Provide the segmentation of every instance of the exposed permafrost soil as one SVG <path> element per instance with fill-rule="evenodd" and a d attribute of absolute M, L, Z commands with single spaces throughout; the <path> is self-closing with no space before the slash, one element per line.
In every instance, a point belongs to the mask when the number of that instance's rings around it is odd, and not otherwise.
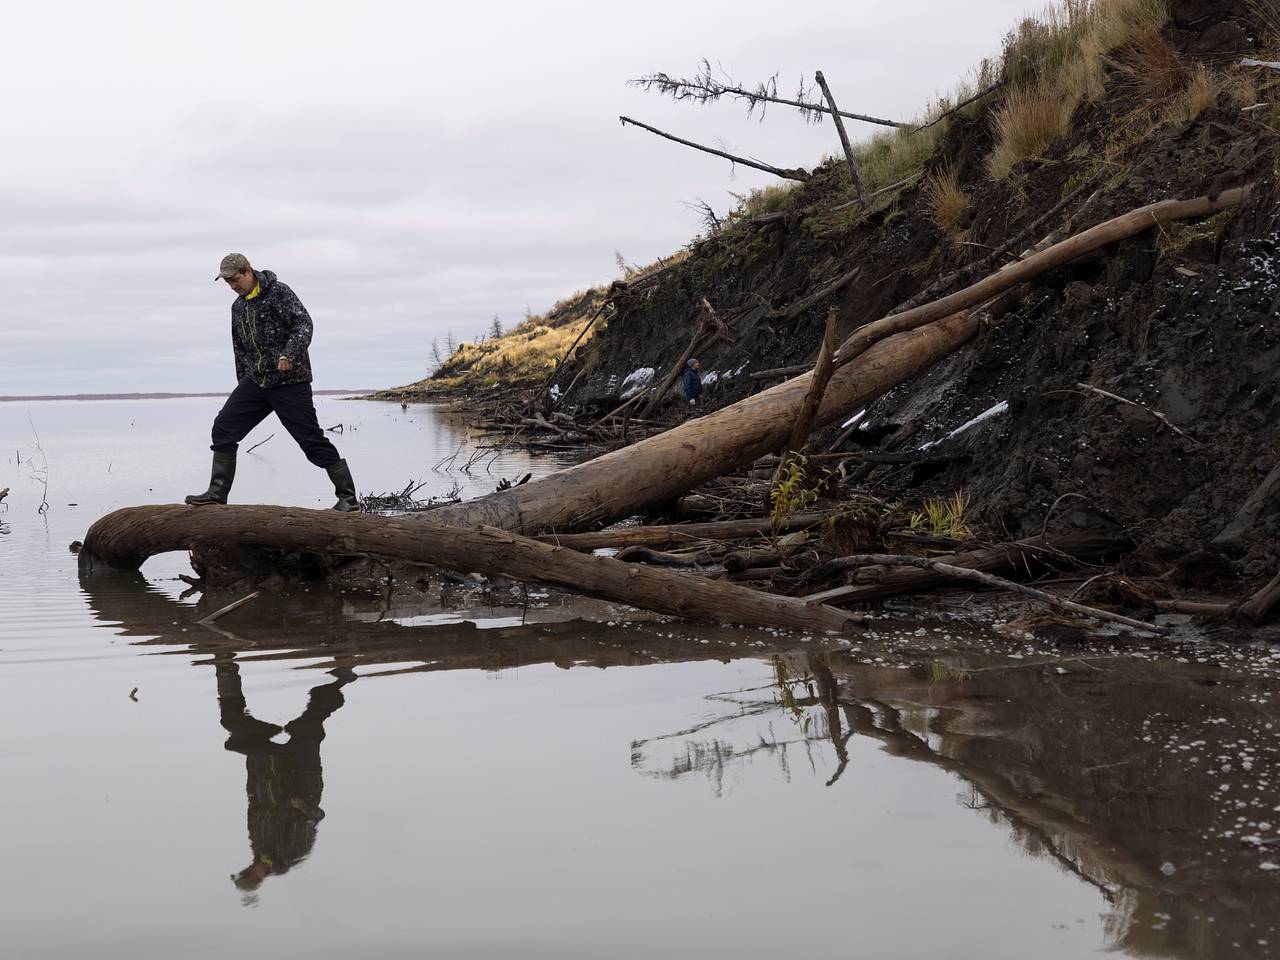
<path fill-rule="evenodd" d="M 1277 217 L 1276 141 L 1269 108 L 1244 112 L 1224 95 L 1191 122 L 1166 121 L 1138 142 L 1123 144 L 1116 133 L 1144 122 L 1144 101 L 1117 75 L 1106 99 L 1077 111 L 1073 133 L 999 183 L 986 174 L 991 119 L 984 113 L 955 124 L 925 172 L 950 162 L 973 197 L 967 245 L 946 240 L 928 217 L 919 180 L 863 218 L 853 209 L 829 212 L 846 198 L 847 173 L 833 162 L 795 191 L 783 220 L 756 226 L 741 222 L 692 244 L 688 259 L 622 296 L 607 327 L 557 377 L 565 386 L 586 366 L 570 403 L 602 408 L 618 401 L 629 374 L 644 366 L 664 370 L 689 342 L 708 298 L 734 334 L 700 352 L 710 382 L 705 402 L 719 407 L 763 388 L 749 372 L 812 360 L 827 310 L 841 307 L 841 336 L 885 314 L 937 278 L 1016 235 L 1084 181 L 1091 186 L 1042 229 L 1059 238 L 1149 202 L 1196 196 L 1252 181 L 1256 189 L 1242 208 L 1209 219 L 1151 231 L 1026 284 L 1016 305 L 963 351 L 872 404 L 851 443 L 874 449 L 904 423 L 918 426 L 902 451 L 933 443 L 930 454 L 953 452 L 958 458 L 942 465 L 877 473 L 872 482 L 900 493 L 969 492 L 973 514 L 994 532 L 1020 537 L 1041 532 L 1052 507 L 1056 523 L 1123 526 L 1138 545 L 1130 563 L 1149 573 L 1174 569 L 1181 585 L 1237 593 L 1263 582 L 1280 569 L 1280 513 L 1270 512 L 1235 545 L 1208 546 L 1280 457 L 1280 398 L 1277 394 L 1280 221 Z M 1176 3 L 1166 37 L 1189 63 L 1229 64 L 1253 52 L 1253 27 L 1242 3 Z M 769 316 L 860 263 L 863 273 L 847 290 L 787 321 Z M 1182 435 L 1145 410 L 1078 388 L 1077 383 L 1099 388 L 1163 413 Z M 1008 405 L 951 437 L 952 431 L 1002 402 Z M 820 449 L 835 436 L 831 430 L 814 439 Z"/>

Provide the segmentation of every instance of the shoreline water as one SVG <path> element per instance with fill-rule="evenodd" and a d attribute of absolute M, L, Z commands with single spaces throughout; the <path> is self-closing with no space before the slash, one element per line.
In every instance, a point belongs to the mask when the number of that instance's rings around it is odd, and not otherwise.
<path fill-rule="evenodd" d="M 91 393 L 64 395 L 12 395 L 0 396 L 0 402 L 36 402 L 73 400 L 77 401 L 120 400 L 154 400 L 226 397 L 230 390 L 211 392 L 150 392 L 128 393 Z M 358 396 L 362 397 L 378 392 L 372 389 L 361 388 L 348 390 L 336 389 L 313 389 L 313 394 L 319 396 Z"/>

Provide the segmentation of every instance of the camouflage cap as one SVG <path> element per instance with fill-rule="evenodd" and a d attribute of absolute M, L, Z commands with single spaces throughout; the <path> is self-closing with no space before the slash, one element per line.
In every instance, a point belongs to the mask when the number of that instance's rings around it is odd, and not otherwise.
<path fill-rule="evenodd" d="M 230 253 L 221 259 L 218 276 L 214 276 L 215 281 L 229 279 L 246 269 L 250 269 L 250 263 L 244 255 L 239 253 Z"/>

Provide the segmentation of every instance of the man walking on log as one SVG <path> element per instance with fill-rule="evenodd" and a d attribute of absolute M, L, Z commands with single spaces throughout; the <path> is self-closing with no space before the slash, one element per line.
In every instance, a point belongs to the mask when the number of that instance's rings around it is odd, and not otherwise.
<path fill-rule="evenodd" d="M 243 254 L 233 253 L 223 257 L 215 281 L 222 280 L 238 295 L 232 306 L 232 336 L 237 385 L 217 415 L 212 426 L 212 477 L 207 491 L 185 497 L 187 504 L 225 504 L 234 478 L 238 443 L 273 411 L 311 463 L 326 470 L 333 483 L 338 500 L 332 509 L 347 513 L 361 510 L 349 467 L 319 426 L 311 389 L 312 375 L 308 352 L 313 330 L 312 319 L 295 293 L 269 270 L 255 271 Z"/>

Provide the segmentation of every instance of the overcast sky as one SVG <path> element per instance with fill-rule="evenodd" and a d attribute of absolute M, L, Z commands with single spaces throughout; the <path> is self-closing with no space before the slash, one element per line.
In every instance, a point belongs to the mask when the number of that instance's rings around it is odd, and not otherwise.
<path fill-rule="evenodd" d="M 383 387 L 423 377 L 432 339 L 450 329 L 462 339 L 485 329 L 495 313 L 506 326 L 580 288 L 615 277 L 615 250 L 639 265 L 679 248 L 699 230 L 699 216 L 685 204 L 702 197 L 723 213 L 738 194 L 774 180 L 618 124 L 619 113 L 782 166 L 811 166 L 838 147 L 834 130 L 777 107 L 758 123 L 737 104 L 679 105 L 625 85 L 648 71 L 691 74 L 705 55 L 737 79 L 753 82 L 777 72 L 784 92 L 823 68 L 841 108 L 904 119 L 999 47 L 1000 36 L 1028 8 L 1025 1 L 864 0 L 602 3 L 243 2 L 42 1 L 6 4 L 0 35 L 0 82 L 10 94 L 0 115 L 0 360 L 0 394 L 228 390 L 232 385 L 228 289 L 211 281 L 222 254 L 239 250 L 295 288 L 317 323 L 312 352 L 317 387 Z"/>

